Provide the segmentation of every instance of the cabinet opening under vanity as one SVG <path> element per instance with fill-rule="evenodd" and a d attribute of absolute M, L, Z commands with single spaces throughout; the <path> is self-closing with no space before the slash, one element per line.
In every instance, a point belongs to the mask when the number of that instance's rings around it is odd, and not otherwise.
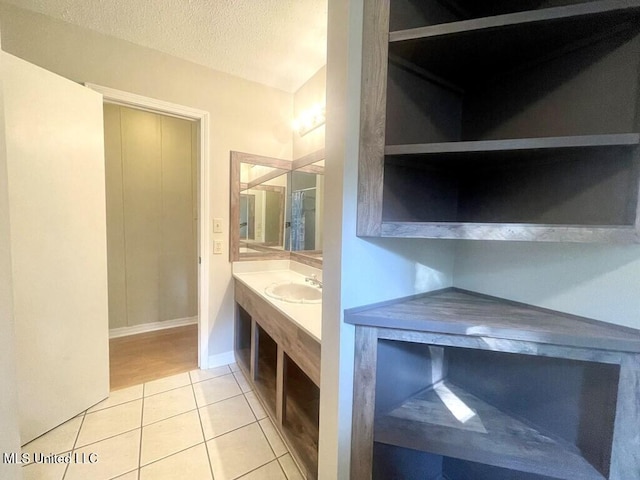
<path fill-rule="evenodd" d="M 236 304 L 236 317 L 235 340 L 235 346 L 236 360 L 243 370 L 247 372 L 251 371 L 251 348 L 252 324 L 251 317 L 247 311 L 240 306 Z"/>
<path fill-rule="evenodd" d="M 277 362 L 277 345 L 273 338 L 262 328 L 256 324 L 256 333 L 257 339 L 255 345 L 255 370 L 254 379 L 256 387 L 261 397 L 274 415 L 276 411 L 276 402 Z"/>
<path fill-rule="evenodd" d="M 307 468 L 317 468 L 318 457 L 319 413 L 320 389 L 285 353 L 284 366 L 285 372 L 284 377 L 285 387 L 283 420 L 282 425 L 287 437 L 294 439 L 294 443 L 301 446 L 300 455 Z"/>

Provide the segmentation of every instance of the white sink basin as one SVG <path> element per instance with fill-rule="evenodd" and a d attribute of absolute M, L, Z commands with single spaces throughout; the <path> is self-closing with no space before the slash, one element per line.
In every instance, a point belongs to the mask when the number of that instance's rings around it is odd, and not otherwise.
<path fill-rule="evenodd" d="M 265 294 L 272 298 L 292 303 L 320 303 L 322 299 L 322 290 L 314 286 L 302 283 L 294 282 L 284 282 L 271 285 L 265 289 Z"/>

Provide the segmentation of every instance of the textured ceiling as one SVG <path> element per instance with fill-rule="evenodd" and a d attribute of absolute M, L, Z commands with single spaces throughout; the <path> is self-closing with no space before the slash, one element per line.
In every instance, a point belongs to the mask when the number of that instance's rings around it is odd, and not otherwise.
<path fill-rule="evenodd" d="M 3 0 L 8 3 L 185 59 L 202 65 L 287 91 L 293 92 L 326 63 L 326 34 L 327 0 Z"/>

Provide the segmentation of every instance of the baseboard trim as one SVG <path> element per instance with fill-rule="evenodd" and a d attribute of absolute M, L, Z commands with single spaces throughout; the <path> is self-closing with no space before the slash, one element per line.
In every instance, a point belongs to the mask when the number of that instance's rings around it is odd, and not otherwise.
<path fill-rule="evenodd" d="M 132 335 L 160 330 L 182 326 L 184 326 L 198 323 L 198 316 L 194 317 L 191 317 L 144 324 L 127 327 L 122 327 L 111 329 L 109 331 L 109 339 L 116 338 Z"/>
<path fill-rule="evenodd" d="M 235 363 L 235 356 L 233 351 L 230 351 L 219 354 L 209 356 L 208 360 L 208 364 L 205 368 L 214 368 L 230 364 Z"/>

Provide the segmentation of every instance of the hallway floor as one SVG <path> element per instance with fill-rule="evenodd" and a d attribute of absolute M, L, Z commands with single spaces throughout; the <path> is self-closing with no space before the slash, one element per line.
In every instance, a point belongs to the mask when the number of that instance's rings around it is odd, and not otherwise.
<path fill-rule="evenodd" d="M 23 453 L 47 456 L 51 454 L 71 455 L 72 463 L 31 463 L 22 467 L 25 480 L 110 480 L 162 480 L 166 479 L 213 480 L 299 480 L 303 478 L 286 447 L 242 373 L 233 364 L 209 370 L 194 370 L 111 392 L 109 398 L 23 447 Z"/>
<path fill-rule="evenodd" d="M 110 390 L 117 390 L 176 374 L 190 371 L 198 367 L 198 324 L 193 324 L 180 327 L 171 328 L 122 337 L 110 339 L 109 344 L 110 372 Z"/>

